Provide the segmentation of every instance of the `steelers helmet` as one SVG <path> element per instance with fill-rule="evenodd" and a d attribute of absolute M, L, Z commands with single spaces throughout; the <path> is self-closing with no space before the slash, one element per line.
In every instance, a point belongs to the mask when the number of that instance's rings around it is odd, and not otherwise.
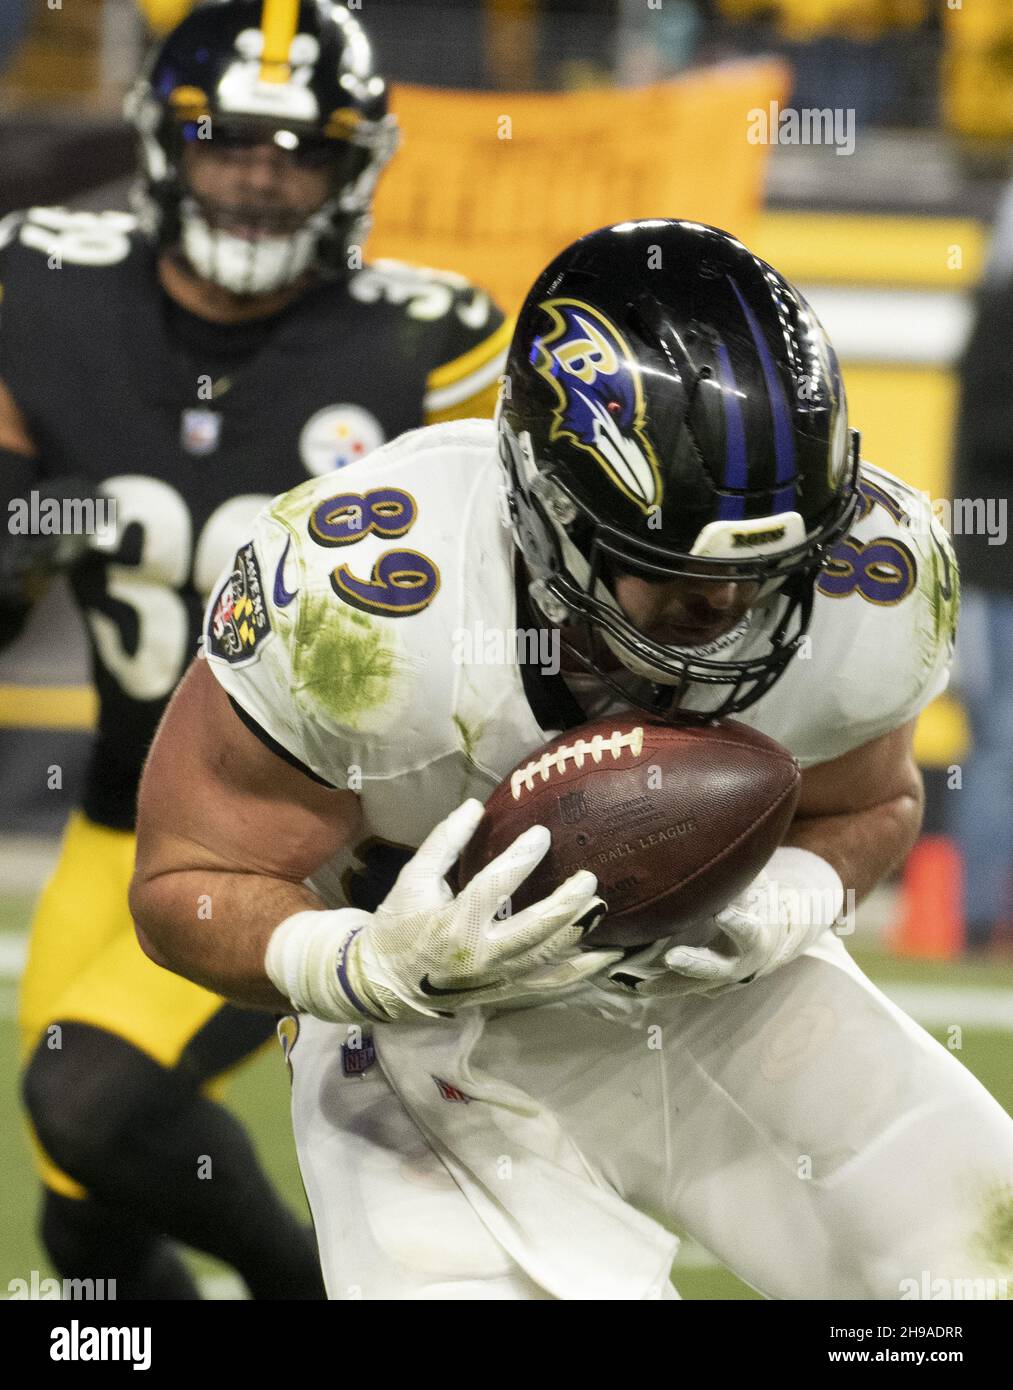
<path fill-rule="evenodd" d="M 350 248 L 364 239 L 372 196 L 378 177 L 397 145 L 396 120 L 388 111 L 385 83 L 375 70 L 371 47 L 362 28 L 343 6 L 322 0 L 215 0 L 197 6 L 157 47 L 127 100 L 126 110 L 139 135 L 141 178 L 134 198 L 142 225 L 159 247 L 178 246 L 197 274 L 239 295 L 265 293 L 294 282 L 308 270 L 331 275 L 347 274 Z M 217 154 L 268 142 L 298 166 L 328 171 L 326 200 L 307 216 L 256 203 L 230 208 L 210 197 L 197 198 L 186 177 L 185 150 L 204 139 Z"/>
<path fill-rule="evenodd" d="M 563 251 L 539 277 L 524 302 L 513 339 L 497 416 L 500 451 L 513 530 L 524 559 L 531 598 L 582 667 L 615 686 L 616 659 L 625 670 L 617 687 L 624 698 L 664 718 L 714 719 L 744 710 L 770 689 L 799 649 L 811 621 L 815 582 L 831 547 L 848 531 L 857 505 L 859 439 L 848 423 L 844 385 L 833 347 L 809 304 L 784 278 L 727 232 L 687 221 L 657 219 L 623 223 L 589 233 Z M 708 579 L 758 584 L 755 601 L 733 630 L 700 647 L 662 645 L 636 627 L 615 598 L 614 580 L 625 573 L 650 582 Z"/>

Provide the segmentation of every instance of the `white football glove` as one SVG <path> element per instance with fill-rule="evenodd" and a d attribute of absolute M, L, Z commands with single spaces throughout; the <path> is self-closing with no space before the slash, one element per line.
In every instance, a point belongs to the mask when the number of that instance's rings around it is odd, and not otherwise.
<path fill-rule="evenodd" d="M 272 932 L 264 964 L 272 983 L 301 1011 L 335 1022 L 386 1022 L 452 1013 L 462 1008 L 502 1003 L 521 996 L 550 996 L 581 982 L 619 958 L 617 951 L 578 952 L 579 941 L 605 914 L 594 874 L 579 870 L 543 900 L 501 921 L 495 915 L 546 854 L 551 838 L 545 826 L 531 826 L 454 897 L 444 877 L 476 829 L 485 808 L 472 798 L 437 825 L 400 873 L 390 893 L 373 914 L 355 908 L 296 912 Z"/>
<path fill-rule="evenodd" d="M 664 967 L 627 960 L 609 970 L 608 975 L 642 997 L 653 998 L 695 993 L 715 996 L 777 970 L 800 954 L 837 921 L 844 903 L 844 887 L 835 869 L 819 855 L 797 847 L 780 847 L 745 891 L 711 919 L 732 948 L 724 952 L 712 947 L 673 946 L 663 954 Z"/>

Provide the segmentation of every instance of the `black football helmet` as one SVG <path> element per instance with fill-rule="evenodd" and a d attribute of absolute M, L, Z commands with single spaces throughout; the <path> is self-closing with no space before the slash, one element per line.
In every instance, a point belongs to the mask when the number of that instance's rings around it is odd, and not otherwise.
<path fill-rule="evenodd" d="M 857 503 L 859 439 L 848 427 L 844 387 L 834 350 L 810 306 L 786 280 L 733 237 L 717 229 L 686 221 L 644 220 L 600 229 L 573 243 L 543 272 L 526 298 L 514 335 L 497 417 L 511 523 L 526 565 L 531 599 L 549 621 L 560 625 L 566 650 L 625 699 L 663 718 L 716 719 L 745 709 L 770 689 L 799 649 L 811 620 L 815 581 L 830 548 L 850 527 Z M 734 630 L 701 647 L 663 646 L 638 629 L 622 610 L 610 585 L 621 572 L 656 582 L 687 578 L 759 583 L 756 600 Z M 626 669 L 620 681 L 610 672 L 609 651 Z"/>
<path fill-rule="evenodd" d="M 125 111 L 139 133 L 142 177 L 134 198 L 142 225 L 159 246 L 177 245 L 198 274 L 238 294 L 262 294 L 294 281 L 309 268 L 332 276 L 348 273 L 348 249 L 364 239 L 374 185 L 397 144 L 396 119 L 388 113 L 385 83 L 375 71 L 371 48 L 361 27 L 342 5 L 320 0 L 211 0 L 196 7 L 160 44 L 128 98 Z M 323 206 L 305 218 L 260 207 L 222 209 L 207 199 L 199 201 L 188 186 L 183 163 L 186 145 L 201 140 L 235 151 L 267 140 L 302 166 L 328 169 L 330 192 Z M 237 219 L 256 235 L 236 236 L 229 228 Z"/>

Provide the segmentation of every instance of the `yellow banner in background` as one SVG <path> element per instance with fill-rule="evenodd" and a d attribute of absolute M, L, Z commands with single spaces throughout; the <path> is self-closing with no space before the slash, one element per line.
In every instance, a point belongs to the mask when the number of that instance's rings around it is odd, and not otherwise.
<path fill-rule="evenodd" d="M 516 310 L 534 278 L 559 250 L 583 233 L 617 221 L 648 217 L 676 217 L 711 223 L 749 240 L 760 206 L 768 147 L 748 142 L 749 112 L 786 98 L 789 71 L 779 60 L 730 64 L 637 90 L 605 88 L 566 93 L 485 93 L 398 86 L 391 101 L 402 127 L 403 144 L 380 183 L 368 257 L 388 257 L 458 271 L 490 290 L 508 311 Z"/>

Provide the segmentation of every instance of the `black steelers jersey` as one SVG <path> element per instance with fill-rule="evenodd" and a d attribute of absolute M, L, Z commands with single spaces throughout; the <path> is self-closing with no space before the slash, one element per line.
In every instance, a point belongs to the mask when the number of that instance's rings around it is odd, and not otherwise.
<path fill-rule="evenodd" d="M 140 767 L 168 697 L 197 648 L 204 603 L 216 575 L 249 536 L 253 519 L 267 500 L 312 476 L 340 468 L 407 430 L 439 420 L 492 413 L 510 329 L 486 294 L 455 275 L 389 262 L 368 263 L 345 282 L 319 283 L 269 321 L 227 329 L 205 324 L 171 305 L 157 282 L 154 253 L 128 214 L 33 209 L 0 222 L 0 376 L 20 409 L 38 451 L 39 480 L 68 474 L 93 480 L 115 504 L 115 528 L 97 535 L 69 578 L 87 625 L 99 703 L 98 733 L 82 808 L 94 822 L 118 828 L 132 827 Z"/>

